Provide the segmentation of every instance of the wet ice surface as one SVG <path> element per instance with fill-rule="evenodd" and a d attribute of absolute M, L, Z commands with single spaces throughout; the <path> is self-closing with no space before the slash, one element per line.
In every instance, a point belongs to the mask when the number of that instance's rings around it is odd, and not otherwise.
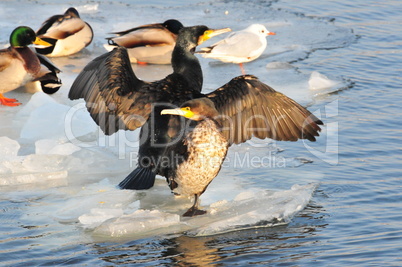
<path fill-rule="evenodd" d="M 144 5 L 134 8 L 121 2 L 79 4 L 75 5 L 84 20 L 90 23 L 95 32 L 95 40 L 84 52 L 65 58 L 51 59 L 61 70 L 62 88 L 56 94 L 49 96 L 42 93 L 28 94 L 20 90 L 8 93 L 8 97 L 15 97 L 24 104 L 16 108 L 0 107 L 0 149 L 0 180 L 2 195 L 1 200 L 13 203 L 29 203 L 22 210 L 24 222 L 35 224 L 37 217 L 41 223 L 54 225 L 50 231 L 64 231 L 72 233 L 72 240 L 81 235 L 100 236 L 107 238 L 127 236 L 132 239 L 163 234 L 181 233 L 185 232 L 190 235 L 211 235 L 246 228 L 276 225 L 288 222 L 307 205 L 319 181 L 320 174 L 304 179 L 294 179 L 292 184 L 274 182 L 281 169 L 296 168 L 313 160 L 286 150 L 283 156 L 281 144 L 266 140 L 253 140 L 240 146 L 232 147 L 220 174 L 201 197 L 201 205 L 208 211 L 207 215 L 189 219 L 180 216 L 192 203 L 191 199 L 174 197 L 170 192 L 163 178 L 158 179 L 154 188 L 139 192 L 117 190 L 116 185 L 134 168 L 138 146 L 138 131 L 130 132 L 121 131 L 111 136 L 104 136 L 85 110 L 82 100 L 70 101 L 67 97 L 69 88 L 80 70 L 93 58 L 105 52 L 103 45 L 109 32 L 126 29 L 142 24 L 162 21 L 171 18 L 178 18 L 184 25 L 207 24 L 210 28 L 230 27 L 234 30 L 242 29 L 252 23 L 261 23 L 278 35 L 268 37 L 268 46 L 262 57 L 245 65 L 246 72 L 258 76 L 262 81 L 304 105 L 313 105 L 317 96 L 339 91 L 351 84 L 345 79 L 316 71 L 306 74 L 291 64 L 304 58 L 317 49 L 331 49 L 348 45 L 355 40 L 354 34 L 348 29 L 337 27 L 325 20 L 307 17 L 282 10 L 270 9 L 268 4 L 259 5 L 235 2 L 204 3 L 178 6 L 167 8 Z M 69 6 L 51 1 L 37 3 L 29 2 L 24 5 L 0 4 L 2 44 L 7 47 L 6 38 L 16 25 L 29 25 L 36 30 L 40 25 L 37 18 L 44 20 L 50 16 L 64 12 Z M 204 87 L 206 92 L 216 89 L 241 73 L 237 65 L 199 58 L 204 72 Z M 170 66 L 134 66 L 135 73 L 144 80 L 159 80 L 172 71 Z M 314 30 L 316 34 L 304 39 L 304 32 Z M 40 10 L 40 14 L 32 14 L 31 10 Z M 17 9 L 22 16 L 14 16 Z M 217 41 L 217 36 L 206 45 Z M 290 175 L 299 175 L 297 170 Z M 326 128 L 322 137 L 326 138 Z"/>

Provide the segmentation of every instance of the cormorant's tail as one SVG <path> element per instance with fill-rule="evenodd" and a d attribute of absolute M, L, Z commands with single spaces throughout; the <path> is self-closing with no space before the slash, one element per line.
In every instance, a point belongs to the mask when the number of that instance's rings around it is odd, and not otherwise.
<path fill-rule="evenodd" d="M 154 185 L 155 179 L 156 174 L 153 172 L 148 168 L 137 167 L 136 169 L 135 169 L 121 182 L 118 185 L 120 189 L 128 189 L 137 190 L 148 189 L 152 187 Z"/>

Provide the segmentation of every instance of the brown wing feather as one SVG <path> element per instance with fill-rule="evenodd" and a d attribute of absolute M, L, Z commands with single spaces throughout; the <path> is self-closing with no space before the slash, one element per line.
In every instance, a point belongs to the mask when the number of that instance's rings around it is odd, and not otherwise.
<path fill-rule="evenodd" d="M 159 96 L 157 89 L 142 81 L 137 78 L 132 70 L 126 48 L 119 47 L 95 59 L 88 64 L 78 76 L 71 87 L 69 94 L 70 99 L 75 99 L 84 98 L 86 102 L 86 106 L 92 117 L 105 133 L 109 135 L 114 133 L 120 129 L 129 130 L 133 130 L 142 126 L 148 118 L 151 111 L 151 107 L 153 102 L 157 101 Z"/>
<path fill-rule="evenodd" d="M 299 139 L 307 139 L 311 141 L 315 141 L 315 136 L 318 136 L 321 129 L 318 125 L 323 125 L 322 121 L 295 101 L 260 81 L 254 76 L 247 75 L 237 77 L 233 79 L 227 84 L 207 95 L 215 104 L 218 111 L 221 115 L 218 119 L 222 126 L 222 131 L 224 135 L 228 140 L 230 144 L 234 143 L 236 144 L 244 142 L 254 136 L 262 139 L 269 138 L 285 141 L 295 141 Z"/>

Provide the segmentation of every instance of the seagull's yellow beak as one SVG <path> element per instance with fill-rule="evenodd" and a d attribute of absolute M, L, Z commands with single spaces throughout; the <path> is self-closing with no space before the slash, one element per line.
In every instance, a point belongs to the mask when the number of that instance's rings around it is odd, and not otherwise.
<path fill-rule="evenodd" d="M 222 29 L 210 29 L 205 31 L 204 34 L 199 37 L 198 44 L 199 45 L 206 41 L 207 40 L 215 36 L 219 35 L 223 33 L 229 32 L 232 30 L 229 28 L 224 28 Z"/>

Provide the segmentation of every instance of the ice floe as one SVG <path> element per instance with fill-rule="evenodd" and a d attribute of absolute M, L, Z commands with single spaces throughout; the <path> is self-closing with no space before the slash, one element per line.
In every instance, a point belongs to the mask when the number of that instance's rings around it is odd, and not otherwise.
<path fill-rule="evenodd" d="M 224 194 L 234 190 L 232 186 L 220 189 L 221 197 L 217 201 L 207 195 L 202 197 L 202 203 L 208 203 L 201 206 L 209 212 L 204 216 L 189 218 L 180 216 L 192 202 L 188 199 L 182 199 L 171 194 L 161 180 L 157 181 L 156 188 L 144 191 L 119 190 L 107 179 L 97 183 L 84 187 L 73 193 L 75 195 L 62 205 L 56 204 L 54 217 L 61 222 L 78 222 L 81 227 L 96 236 L 122 238 L 135 238 L 184 232 L 191 236 L 200 236 L 211 235 L 249 228 L 264 227 L 288 223 L 293 217 L 308 204 L 318 184 L 296 185 L 287 190 L 277 191 L 258 188 L 250 188 L 244 191 L 236 190 L 235 194 Z"/>

